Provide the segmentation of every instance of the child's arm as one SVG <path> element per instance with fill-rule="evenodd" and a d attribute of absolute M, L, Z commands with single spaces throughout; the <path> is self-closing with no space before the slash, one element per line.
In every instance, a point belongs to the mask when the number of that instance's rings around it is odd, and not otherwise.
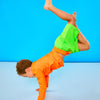
<path fill-rule="evenodd" d="M 46 76 L 45 77 L 46 82 L 46 86 L 48 89 L 49 79 L 49 75 L 48 75 Z M 38 89 L 35 90 L 38 91 L 39 91 L 39 87 Z"/>
<path fill-rule="evenodd" d="M 39 87 L 39 93 L 38 100 L 44 100 L 45 98 L 45 97 L 47 86 L 46 80 L 44 75 L 42 71 L 41 70 L 37 70 L 36 76 L 39 84 L 40 89 Z"/>
<path fill-rule="evenodd" d="M 49 75 L 47 75 L 46 77 L 45 75 L 46 83 L 46 87 L 48 87 L 49 81 Z"/>

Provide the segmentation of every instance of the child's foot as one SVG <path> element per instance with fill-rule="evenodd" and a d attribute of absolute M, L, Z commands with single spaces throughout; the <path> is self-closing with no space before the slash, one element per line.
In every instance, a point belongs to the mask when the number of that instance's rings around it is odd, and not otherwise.
<path fill-rule="evenodd" d="M 72 15 L 76 18 L 76 11 L 75 13 L 74 11 Z"/>
<path fill-rule="evenodd" d="M 44 8 L 45 10 L 49 10 L 49 9 L 52 5 L 52 4 L 51 0 L 46 0 Z"/>
<path fill-rule="evenodd" d="M 77 27 L 76 22 L 76 11 L 75 13 L 74 11 L 72 15 L 74 16 L 74 22 L 75 22 L 74 26 Z"/>

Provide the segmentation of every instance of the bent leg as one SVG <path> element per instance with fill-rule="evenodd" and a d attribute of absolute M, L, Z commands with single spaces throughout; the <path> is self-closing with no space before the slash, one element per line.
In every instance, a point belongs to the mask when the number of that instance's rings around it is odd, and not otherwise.
<path fill-rule="evenodd" d="M 73 20 L 73 16 L 61 10 L 60 10 L 53 6 L 51 0 L 46 0 L 46 2 L 44 8 L 44 9 L 52 11 L 52 12 L 62 19 L 65 20 L 69 21 L 69 22 Z"/>
<path fill-rule="evenodd" d="M 78 43 L 79 51 L 84 51 L 89 49 L 90 47 L 90 43 L 88 41 L 80 31 L 77 26 L 76 26 L 79 31 L 79 33 L 77 37 L 79 42 Z"/>
<path fill-rule="evenodd" d="M 90 47 L 90 45 L 88 41 L 83 35 L 80 31 L 77 37 L 79 42 L 78 43 L 79 51 L 84 51 L 89 49 Z"/>
<path fill-rule="evenodd" d="M 85 51 L 89 49 L 90 47 L 88 45 L 78 42 L 79 51 Z"/>

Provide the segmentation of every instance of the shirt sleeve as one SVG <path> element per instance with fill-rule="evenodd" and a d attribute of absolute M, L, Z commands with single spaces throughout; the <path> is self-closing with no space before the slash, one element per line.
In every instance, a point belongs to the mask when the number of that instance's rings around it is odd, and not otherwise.
<path fill-rule="evenodd" d="M 46 88 L 46 84 L 47 85 L 46 81 L 45 76 L 41 70 L 38 70 L 36 74 L 36 75 L 39 85 L 40 89 L 39 87 L 39 93 L 38 100 L 44 100 L 45 98 L 47 86 Z"/>
<path fill-rule="evenodd" d="M 46 83 L 46 87 L 48 87 L 49 81 L 49 75 L 48 75 L 46 76 L 45 77 Z"/>

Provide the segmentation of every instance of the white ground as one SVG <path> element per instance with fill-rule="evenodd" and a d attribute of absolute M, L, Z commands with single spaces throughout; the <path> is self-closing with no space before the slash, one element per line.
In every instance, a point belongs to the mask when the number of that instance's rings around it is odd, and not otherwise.
<path fill-rule="evenodd" d="M 46 96 L 45 100 L 100 100 L 100 63 L 65 63 L 65 66 L 59 69 L 52 71 L 54 72 L 50 74 L 49 84 L 49 88 L 47 89 Z M 38 83 L 36 78 L 25 78 L 17 75 L 16 70 L 16 63 L 18 62 L 0 62 L 0 100 L 37 100 L 38 96 L 38 92 L 37 92 L 34 90 L 38 88 Z"/>

